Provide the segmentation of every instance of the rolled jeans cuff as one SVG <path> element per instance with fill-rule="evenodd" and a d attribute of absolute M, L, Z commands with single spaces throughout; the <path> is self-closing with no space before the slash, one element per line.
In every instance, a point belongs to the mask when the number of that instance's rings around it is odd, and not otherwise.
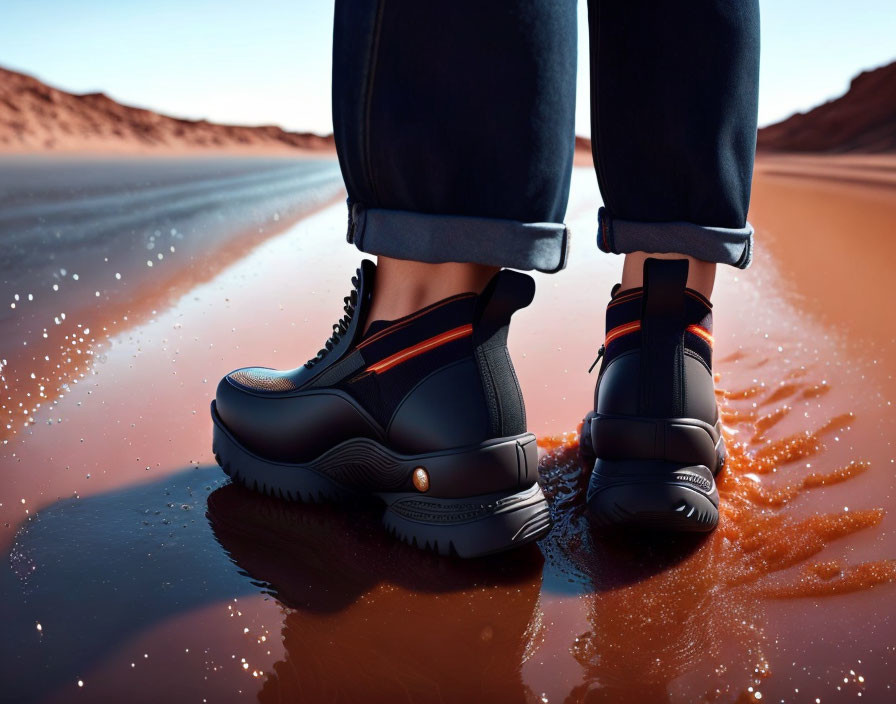
<path fill-rule="evenodd" d="M 568 228 L 562 223 L 528 223 L 498 218 L 427 214 L 418 212 L 364 207 L 357 203 L 350 203 L 347 241 L 366 253 L 431 263 L 466 262 L 523 270 L 536 270 L 547 273 L 557 272 L 566 266 L 569 236 Z"/>
<path fill-rule="evenodd" d="M 597 238 L 598 249 L 610 253 L 626 253 L 640 251 L 651 253 L 677 253 L 692 256 L 701 260 L 731 265 L 741 269 L 747 268 L 751 264 L 753 245 L 753 228 L 748 221 L 743 228 L 725 228 L 705 226 L 687 222 L 649 222 L 615 219 L 606 208 L 600 208 L 598 215 L 599 224 Z"/>

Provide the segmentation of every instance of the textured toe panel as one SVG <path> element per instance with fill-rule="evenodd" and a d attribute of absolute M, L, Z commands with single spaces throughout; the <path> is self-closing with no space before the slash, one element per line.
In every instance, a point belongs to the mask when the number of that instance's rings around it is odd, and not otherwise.
<path fill-rule="evenodd" d="M 249 390 L 257 392 L 287 392 L 294 391 L 298 388 L 287 372 L 259 367 L 249 367 L 236 370 L 227 375 L 231 383 Z"/>

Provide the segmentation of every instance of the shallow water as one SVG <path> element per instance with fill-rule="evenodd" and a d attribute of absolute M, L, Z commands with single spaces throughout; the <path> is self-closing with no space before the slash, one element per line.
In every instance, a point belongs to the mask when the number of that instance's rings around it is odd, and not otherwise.
<path fill-rule="evenodd" d="M 730 459 L 720 481 L 721 527 L 708 537 L 628 536 L 592 532 L 580 504 L 588 470 L 579 461 L 575 428 L 590 401 L 594 378 L 585 372 L 602 337 L 602 307 L 620 262 L 593 251 L 591 230 L 597 197 L 592 173 L 575 173 L 569 220 L 576 235 L 570 269 L 561 276 L 539 276 L 537 302 L 517 316 L 510 342 L 527 400 L 531 429 L 540 435 L 542 480 L 556 525 L 540 544 L 510 555 L 465 563 L 421 553 L 387 538 L 375 510 L 294 505 L 258 496 L 228 483 L 210 457 L 208 403 L 220 374 L 247 363 L 291 367 L 313 354 L 337 312 L 358 254 L 343 245 L 344 209 L 338 205 L 308 217 L 203 283 L 188 285 L 164 305 L 128 303 L 100 322 L 105 334 L 82 344 L 92 358 L 78 372 L 54 371 L 67 384 L 12 427 L 0 454 L 0 539 L 8 558 L 0 568 L 0 682 L 11 701 L 111 701 L 125 695 L 132 701 L 344 700 L 475 701 L 890 701 L 894 685 L 896 542 L 894 527 L 892 327 L 844 333 L 815 284 L 790 275 L 770 255 L 781 252 L 778 198 L 800 197 L 784 182 L 760 181 L 753 204 L 760 255 L 750 272 L 722 271 L 716 296 L 716 366 Z M 3 369 L 8 408 L 29 402 L 31 366 L 24 362 Z M 583 326 L 582 292 L 595 301 L 592 320 Z M 844 195 L 842 208 L 859 207 Z"/>
<path fill-rule="evenodd" d="M 0 160 L 0 338 L 5 342 L 0 350 L 1 371 L 14 375 L 14 384 L 4 384 L 23 405 L 4 404 L 0 440 L 10 437 L 38 406 L 54 398 L 53 391 L 88 370 L 97 344 L 145 319 L 147 313 L 170 307 L 182 294 L 219 273 L 222 263 L 238 259 L 255 245 L 343 194 L 338 168 L 330 159 L 198 157 L 170 158 L 99 157 L 89 160 L 61 157 L 18 156 Z"/>

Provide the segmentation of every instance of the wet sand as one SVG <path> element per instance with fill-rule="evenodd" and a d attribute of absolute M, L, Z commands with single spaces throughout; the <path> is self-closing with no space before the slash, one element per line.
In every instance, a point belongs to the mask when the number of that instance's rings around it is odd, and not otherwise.
<path fill-rule="evenodd" d="M 343 193 L 338 169 L 331 159 L 313 159 L 210 156 L 173 158 L 18 156 L 0 160 L 0 297 L 0 339 L 5 340 L 0 356 L 6 384 L 26 400 L 21 407 L 4 403 L 0 440 L 12 437 L 36 409 L 55 398 L 56 387 L 82 380 L 96 341 L 110 338 L 116 329 L 132 328 L 156 310 L 169 308 L 181 295 L 221 272 L 222 263 L 239 259 L 255 246 L 315 210 L 338 201 Z"/>
<path fill-rule="evenodd" d="M 895 286 L 881 268 L 895 253 L 896 189 L 867 172 L 842 179 L 844 164 L 776 159 L 758 163 L 751 219 L 757 227 L 757 257 L 752 270 L 720 272 L 716 296 L 716 369 L 731 459 L 719 484 L 723 507 L 720 529 L 705 539 L 610 537 L 592 533 L 580 505 L 588 471 L 579 464 L 574 430 L 591 401 L 594 378 L 586 373 L 603 336 L 601 310 L 622 264 L 592 245 L 598 192 L 590 170 L 575 171 L 568 220 L 575 234 L 569 270 L 558 276 L 539 276 L 537 301 L 515 318 L 510 343 L 526 398 L 531 428 L 542 440 L 541 472 L 556 524 L 549 537 L 524 552 L 465 564 L 427 555 L 386 539 L 373 512 L 341 513 L 325 506 L 289 505 L 232 487 L 211 460 L 208 404 L 221 374 L 248 363 L 291 368 L 312 355 L 337 317 L 359 255 L 344 243 L 344 205 L 326 206 L 204 280 L 189 279 L 178 289 L 154 266 L 146 279 L 158 292 L 83 314 L 106 333 L 82 344 L 91 359 L 74 374 L 64 367 L 65 347 L 3 369 L 7 409 L 29 408 L 33 382 L 43 382 L 48 398 L 27 417 L 16 418 L 0 452 L 0 543 L 8 558 L 0 569 L 0 620 L 7 628 L 0 647 L 0 677 L 13 701 L 112 701 L 124 692 L 131 701 L 354 700 L 393 701 L 847 701 L 890 701 L 894 687 L 896 566 L 893 342 L 896 326 L 886 304 Z M 591 323 L 581 330 L 584 297 L 595 302 Z"/>

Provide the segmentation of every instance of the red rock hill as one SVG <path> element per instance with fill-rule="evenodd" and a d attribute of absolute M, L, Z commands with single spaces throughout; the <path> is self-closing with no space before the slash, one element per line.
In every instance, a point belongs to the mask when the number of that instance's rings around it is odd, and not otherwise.
<path fill-rule="evenodd" d="M 843 96 L 827 102 L 806 113 L 798 113 L 781 122 L 761 129 L 758 134 L 758 149 L 764 151 L 832 153 L 860 152 L 867 153 L 896 152 L 896 61 L 888 65 L 862 73 L 852 80 L 849 89 Z"/>
<path fill-rule="evenodd" d="M 288 132 L 276 126 L 239 126 L 218 124 L 203 120 L 178 119 L 144 109 L 122 105 L 101 93 L 78 95 L 55 89 L 30 76 L 0 68 L 0 152 L 91 151 L 120 153 L 137 152 L 172 152 L 213 150 L 259 152 L 306 150 L 333 150 L 333 137 L 308 133 Z"/>

